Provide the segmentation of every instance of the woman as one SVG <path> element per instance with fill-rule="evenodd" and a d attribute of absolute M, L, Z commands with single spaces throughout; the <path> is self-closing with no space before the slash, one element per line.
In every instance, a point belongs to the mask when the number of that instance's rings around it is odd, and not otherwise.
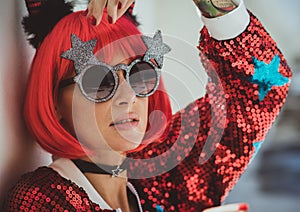
<path fill-rule="evenodd" d="M 171 49 L 163 40 L 159 31 L 152 37 L 142 36 L 136 27 L 136 23 L 129 11 L 122 15 L 131 4 L 131 1 L 95 1 L 90 2 L 88 12 L 65 13 L 62 18 L 40 43 L 38 35 L 31 39 L 37 50 L 32 66 L 27 92 L 25 107 L 25 118 L 29 128 L 41 146 L 54 155 L 54 162 L 48 167 L 42 167 L 33 172 L 24 175 L 10 193 L 4 209 L 8 211 L 20 210 L 103 211 L 115 210 L 120 211 L 200 211 L 207 208 L 220 205 L 243 172 L 263 140 L 284 103 L 288 89 L 291 72 L 276 44 L 253 15 L 247 12 L 242 1 L 235 3 L 228 1 L 220 5 L 217 1 L 195 1 L 202 12 L 206 27 L 202 29 L 199 45 L 200 57 L 210 78 L 207 88 L 207 94 L 172 116 L 169 100 L 160 77 L 164 57 Z M 247 206 L 243 204 L 214 208 L 220 211 L 247 211 Z M 37 4 L 27 1 L 28 5 L 35 9 L 46 3 Z"/>

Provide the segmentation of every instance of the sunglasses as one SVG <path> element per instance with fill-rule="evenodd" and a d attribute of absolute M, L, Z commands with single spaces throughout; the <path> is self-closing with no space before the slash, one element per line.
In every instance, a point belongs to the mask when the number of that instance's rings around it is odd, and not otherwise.
<path fill-rule="evenodd" d="M 147 50 L 142 58 L 135 59 L 128 65 L 120 63 L 114 66 L 111 66 L 98 60 L 93 53 L 93 50 L 97 42 L 95 39 L 84 42 L 74 34 L 71 35 L 72 48 L 63 53 L 60 57 L 73 61 L 75 66 L 76 76 L 71 78 L 62 80 L 59 86 L 60 89 L 76 82 L 79 86 L 81 91 L 86 98 L 96 103 L 107 101 L 113 97 L 119 85 L 119 78 L 117 74 L 118 70 L 123 70 L 125 74 L 124 77 L 131 88 L 138 97 L 147 97 L 153 94 L 158 89 L 164 54 L 168 53 L 172 49 L 162 41 L 161 31 L 157 31 L 153 38 L 146 36 L 141 37 L 147 48 Z"/>
<path fill-rule="evenodd" d="M 77 83 L 82 93 L 87 99 L 92 101 L 96 103 L 103 102 L 107 101 L 113 97 L 118 87 L 119 83 L 119 77 L 117 74 L 118 71 L 123 70 L 124 76 L 127 82 L 138 97 L 147 97 L 151 95 L 155 92 L 158 87 L 161 73 L 160 69 L 151 61 L 144 61 L 141 57 L 132 61 L 129 65 L 123 64 L 118 64 L 114 66 L 111 66 L 105 63 L 98 61 L 94 64 L 88 65 L 87 68 L 80 72 L 80 74 L 76 76 L 71 78 L 65 79 L 60 82 L 59 89 L 61 89 L 72 84 Z"/>

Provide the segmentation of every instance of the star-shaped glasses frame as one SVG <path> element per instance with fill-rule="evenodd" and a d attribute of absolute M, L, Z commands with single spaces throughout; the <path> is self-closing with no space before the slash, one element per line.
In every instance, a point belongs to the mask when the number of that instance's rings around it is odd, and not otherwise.
<path fill-rule="evenodd" d="M 141 58 L 139 58 L 134 60 L 128 65 L 122 63 L 114 66 L 110 66 L 109 64 L 104 63 L 100 61 L 94 61 L 93 63 L 89 63 L 84 70 L 74 77 L 68 79 L 62 80 L 59 87 L 62 88 L 72 84 L 77 83 L 82 93 L 87 99 L 96 103 L 104 102 L 109 100 L 114 96 L 119 85 L 119 77 L 117 74 L 118 71 L 121 70 L 125 71 L 125 78 L 128 83 L 132 89 L 138 97 L 147 97 L 153 94 L 157 89 L 159 85 L 159 82 L 161 74 L 161 70 L 154 63 L 150 61 L 145 61 Z M 114 79 L 114 84 L 110 94 L 103 98 L 98 99 L 91 96 L 87 93 L 83 85 L 83 81 L 85 73 L 95 66 L 100 66 L 104 67 L 111 72 Z M 138 63 L 142 63 L 140 62 L 144 62 L 148 64 L 152 67 L 155 72 L 156 78 L 154 87 L 152 88 L 150 92 L 143 94 L 144 93 L 139 93 L 133 88 L 131 83 L 130 82 L 130 72 L 133 66 L 134 66 Z"/>
<path fill-rule="evenodd" d="M 78 37 L 74 34 L 71 35 L 72 48 L 63 53 L 61 57 L 73 61 L 75 66 L 76 76 L 71 78 L 62 80 L 60 84 L 60 89 L 74 83 L 77 83 L 83 95 L 88 99 L 96 103 L 101 102 L 107 101 L 113 97 L 118 87 L 119 83 L 119 78 L 116 71 L 123 70 L 125 71 L 125 78 L 128 83 L 132 89 L 138 97 L 147 97 L 153 94 L 156 90 L 158 88 L 161 74 L 161 69 L 163 65 L 163 60 L 164 54 L 168 53 L 171 49 L 167 44 L 163 43 L 161 33 L 160 31 L 157 31 L 153 37 L 153 38 L 143 35 L 142 38 L 147 48 L 147 50 L 142 58 L 138 58 L 133 61 L 128 65 L 122 63 L 114 66 L 107 64 L 98 60 L 93 53 L 93 50 L 95 46 L 97 41 L 95 39 L 84 42 Z M 97 98 L 88 94 L 85 89 L 83 85 L 83 80 L 86 73 L 94 66 L 100 66 L 111 72 L 114 79 L 114 83 L 112 89 L 108 95 L 102 98 Z M 134 66 L 139 63 L 147 63 L 155 72 L 156 81 L 153 87 L 149 92 L 145 93 L 140 93 L 135 90 L 130 83 L 130 72 Z"/>

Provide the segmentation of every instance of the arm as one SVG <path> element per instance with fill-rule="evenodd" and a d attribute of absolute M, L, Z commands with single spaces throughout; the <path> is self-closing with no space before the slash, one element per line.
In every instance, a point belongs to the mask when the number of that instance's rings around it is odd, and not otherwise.
<path fill-rule="evenodd" d="M 73 182 L 62 177 L 55 171 L 47 167 L 41 167 L 34 171 L 24 174 L 14 186 L 9 191 L 3 203 L 3 208 L 0 207 L 0 211 L 72 211 L 104 211 L 108 212 L 113 210 L 103 210 L 96 204 L 91 201 L 85 191 L 74 183 Z"/>
<path fill-rule="evenodd" d="M 186 181 L 181 184 L 182 188 L 186 190 L 186 199 L 191 198 L 190 205 L 218 205 L 223 201 L 244 171 L 261 144 L 284 103 L 287 94 L 291 72 L 282 54 L 270 36 L 265 30 L 259 21 L 250 13 L 250 22 L 247 26 L 242 21 L 240 26 L 245 28 L 244 32 L 230 35 L 227 30 L 231 28 L 237 29 L 239 24 L 229 23 L 223 28 L 224 24 L 222 18 L 218 18 L 214 24 L 212 19 L 203 18 L 206 26 L 202 31 L 199 46 L 201 60 L 211 80 L 207 87 L 207 94 L 203 100 L 198 100 L 199 108 L 210 108 L 210 112 L 206 113 L 208 119 L 212 113 L 217 117 L 222 114 L 222 110 L 211 110 L 212 106 L 225 99 L 226 117 L 225 129 L 219 143 L 217 136 L 214 140 L 213 138 L 209 148 L 204 148 L 204 143 L 209 135 L 205 134 L 212 127 L 216 129 L 213 133 L 220 131 L 219 126 L 202 123 L 201 129 L 195 147 L 191 153 L 193 156 L 188 158 L 177 168 L 183 175 L 188 176 Z M 235 17 L 234 13 L 244 14 L 239 6 L 233 13 L 223 16 L 230 20 L 247 20 L 247 16 Z M 213 155 L 208 158 L 206 153 L 215 149 Z M 188 172 L 187 167 L 193 171 L 188 174 L 183 174 Z M 197 162 L 200 154 L 200 164 Z M 216 23 L 217 29 L 212 28 Z M 202 121 L 206 118 L 199 116 Z"/>

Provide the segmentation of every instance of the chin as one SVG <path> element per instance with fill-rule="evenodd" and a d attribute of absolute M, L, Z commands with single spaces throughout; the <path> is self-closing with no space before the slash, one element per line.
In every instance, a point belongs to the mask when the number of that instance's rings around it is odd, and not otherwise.
<path fill-rule="evenodd" d="M 114 141 L 119 141 L 112 144 L 110 146 L 114 151 L 121 152 L 125 152 L 133 150 L 139 146 L 142 142 L 143 137 L 139 136 L 122 136 L 118 136 L 119 138 Z"/>
<path fill-rule="evenodd" d="M 127 145 L 125 146 L 126 145 L 122 146 L 120 148 L 120 146 L 115 149 L 113 147 L 113 150 L 117 152 L 124 153 L 131 151 L 137 148 L 139 145 Z"/>

